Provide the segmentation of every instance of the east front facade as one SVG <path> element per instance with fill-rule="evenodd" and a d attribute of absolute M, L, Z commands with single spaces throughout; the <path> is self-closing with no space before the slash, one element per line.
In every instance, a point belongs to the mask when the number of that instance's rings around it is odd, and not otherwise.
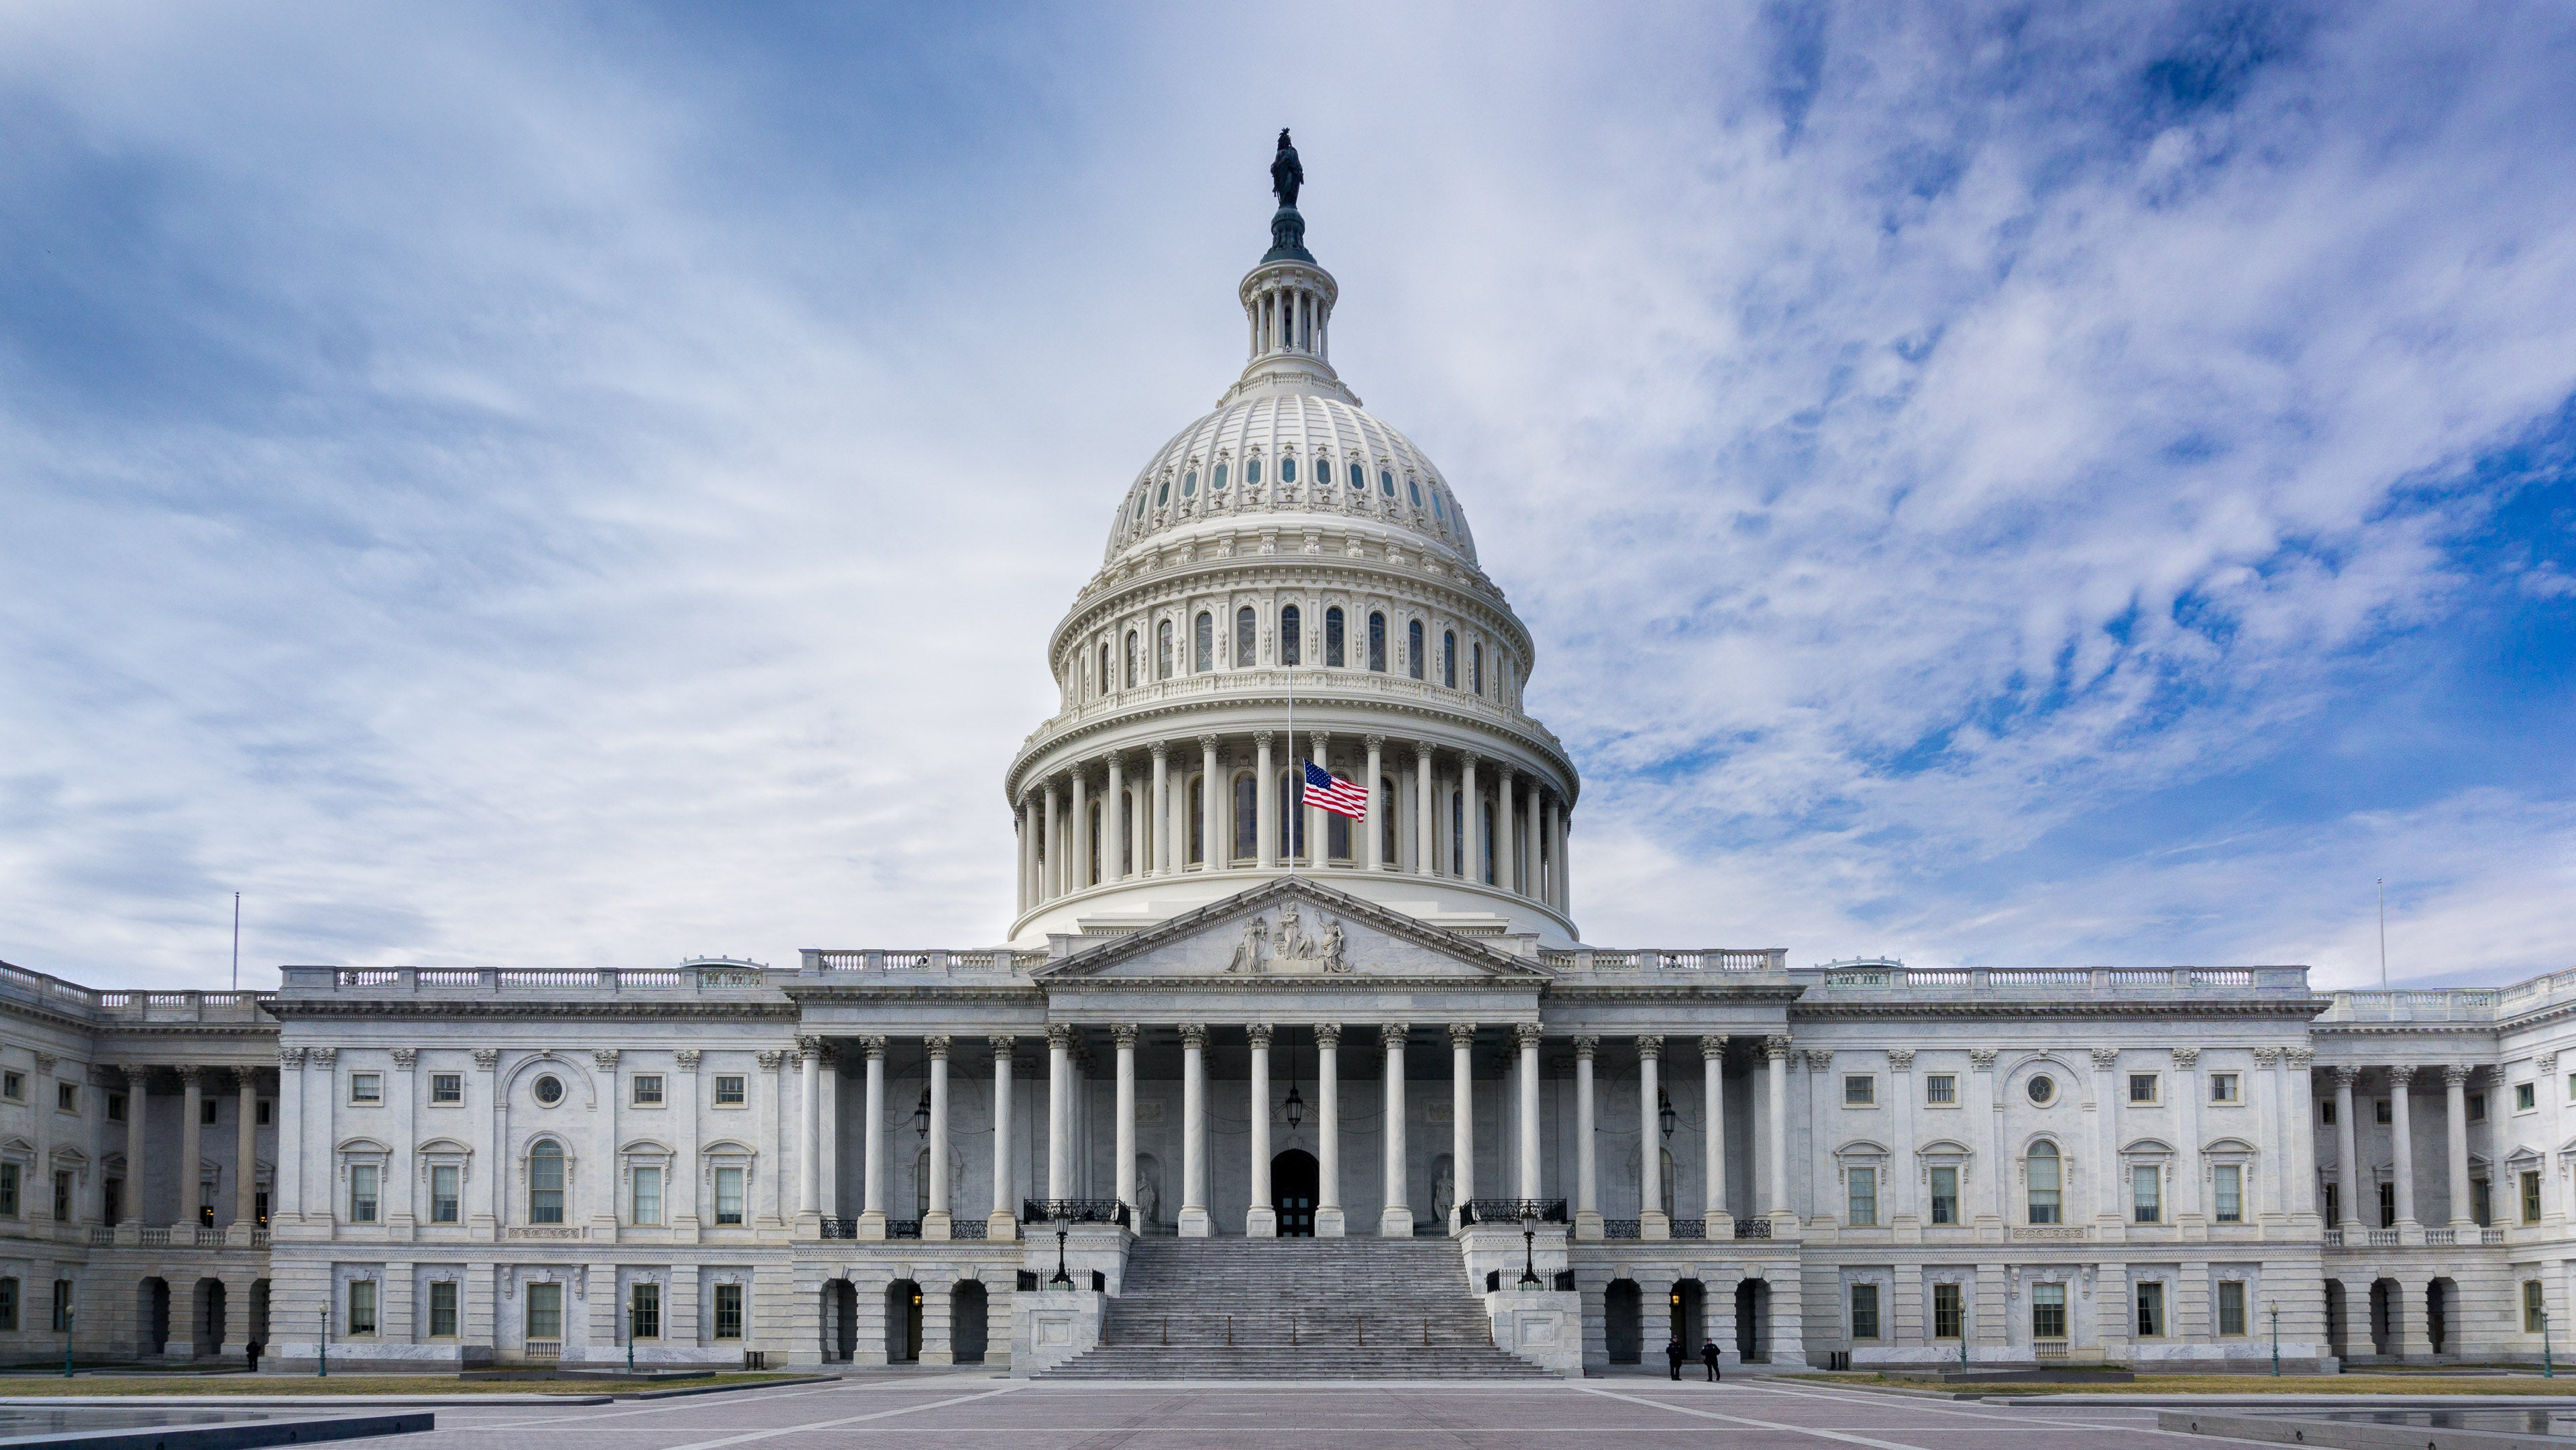
<path fill-rule="evenodd" d="M 2497 992 L 2317 994 L 2302 966 L 1915 970 L 1887 960 L 1795 965 L 1768 947 L 1611 950 L 1585 944 L 1574 920 L 1575 762 L 1523 705 L 1536 646 L 1481 563 L 1457 492 L 1415 444 L 1366 411 L 1330 361 L 1338 282 L 1307 252 L 1286 136 L 1270 248 L 1239 286 L 1250 360 L 1213 409 L 1162 447 L 1115 502 L 1104 559 L 1046 643 L 1059 704 L 1006 765 L 1016 900 L 1000 945 L 970 949 L 810 949 L 794 967 L 725 960 L 613 969 L 286 966 L 276 993 L 118 993 L 0 966 L 0 1351 L 312 1365 L 1008 1363 L 1015 1374 L 1068 1374 L 1241 1351 L 1355 1373 L 1381 1363 L 1574 1374 L 1712 1340 L 1745 1366 L 2095 1362 L 2171 1368 L 2536 1356 L 2568 1305 L 2576 1056 L 2559 1066 L 2576 973 Z"/>

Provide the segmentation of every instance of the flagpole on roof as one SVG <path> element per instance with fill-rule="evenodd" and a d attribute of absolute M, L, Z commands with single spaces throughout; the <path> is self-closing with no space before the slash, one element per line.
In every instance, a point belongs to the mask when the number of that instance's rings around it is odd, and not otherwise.
<path fill-rule="evenodd" d="M 1290 772 L 1294 786 L 1282 801 L 1282 810 L 1292 814 L 1284 823 L 1286 840 L 1292 848 L 1302 842 L 1302 822 L 1297 803 L 1302 800 L 1305 778 L 1302 759 L 1299 754 L 1294 729 L 1294 698 L 1293 679 L 1294 665 L 1284 658 L 1289 652 L 1284 646 L 1282 651 L 1286 682 L 1287 727 Z M 1293 849 L 1286 853 L 1288 874 L 1296 874 L 1298 862 L 1297 852 Z M 1297 655 L 1302 659 L 1302 636 L 1303 612 L 1301 608 L 1298 626 Z"/>

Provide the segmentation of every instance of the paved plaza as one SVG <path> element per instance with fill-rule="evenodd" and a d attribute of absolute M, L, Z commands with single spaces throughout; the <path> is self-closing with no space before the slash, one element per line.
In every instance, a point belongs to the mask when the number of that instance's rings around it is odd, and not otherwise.
<path fill-rule="evenodd" d="M 850 1381 L 639 1404 L 440 1407 L 435 1434 L 405 1439 L 403 1450 L 478 1450 L 545 1445 L 557 1450 L 814 1450 L 827 1446 L 915 1444 L 973 1450 L 1145 1450 L 1206 1446 L 1355 1450 L 1359 1447 L 1556 1447 L 1610 1444 L 1644 1450 L 1665 1446 L 1786 1447 L 1853 1445 L 1929 1450 L 1995 1450 L 2239 1443 L 2159 1433 L 2151 1410 L 2032 1408 L 1919 1400 L 1772 1382 L 1674 1383 L 1649 1377 L 1527 1384 L 1387 1383 L 1244 1384 L 1155 1382 L 1039 1384 L 964 1374 Z"/>

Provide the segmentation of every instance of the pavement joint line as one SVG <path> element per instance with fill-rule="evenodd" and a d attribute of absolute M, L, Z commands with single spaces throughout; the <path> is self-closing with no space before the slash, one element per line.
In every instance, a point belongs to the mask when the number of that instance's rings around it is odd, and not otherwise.
<path fill-rule="evenodd" d="M 1017 1392 L 1022 1387 L 1014 1383 L 999 1389 L 916 1405 L 902 1406 L 836 1419 L 753 1431 L 672 1447 L 668 1450 L 717 1450 L 722 1447 L 802 1433 L 806 1433 L 962 1404 Z"/>
<path fill-rule="evenodd" d="M 1642 1397 L 1584 1386 L 1570 1386 L 1586 1393 L 1707 1419 L 1719 1420 L 1754 1427 L 1873 1447 L 1877 1450 L 1929 1450 L 1929 1447 L 1824 1429 L 1816 1429 L 1675 1405 Z"/>
<path fill-rule="evenodd" d="M 692 1397 L 643 1407 L 579 1416 L 556 1416 L 491 1425 L 478 1425 L 471 1427 L 480 1430 L 515 1429 L 559 1423 L 575 1419 L 590 1420 L 676 1412 L 713 1407 L 693 1401 L 702 1397 Z M 790 1394 L 765 1394 L 753 1391 L 732 1399 L 734 1404 L 751 1403 L 767 1404 L 850 1388 L 847 1381 L 821 1386 L 797 1387 Z M 499 1413 L 516 1407 L 495 1404 L 491 1409 Z"/>
<path fill-rule="evenodd" d="M 2098 1429 L 2106 1427 L 2099 1421 L 2040 1419 L 2044 1411 L 2035 1410 L 2020 1414 L 2004 1414 L 1991 1410 L 1962 1408 L 1954 1404 L 1909 1402 L 1909 1406 L 1917 1404 L 1925 1411 L 1986 1422 L 2019 1420 L 2030 1421 L 2054 1428 L 2077 1429 Z M 1828 1400 L 1835 1403 L 1850 1404 L 1874 1400 L 1881 1405 L 1888 1402 L 1862 1392 L 1823 1390 L 1794 1390 L 1768 1386 L 1747 1386 L 1762 1393 Z M 2150 1420 L 2145 1423 L 2117 1426 L 2131 1433 L 2198 1440 L 2209 1437 L 2162 1429 Z M 2102 1410 L 2113 1411 L 2126 1407 L 2106 1406 Z"/>

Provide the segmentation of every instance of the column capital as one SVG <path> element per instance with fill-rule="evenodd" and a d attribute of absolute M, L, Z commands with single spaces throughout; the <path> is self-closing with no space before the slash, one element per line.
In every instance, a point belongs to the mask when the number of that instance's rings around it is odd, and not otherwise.
<path fill-rule="evenodd" d="M 2473 1064 L 2446 1064 L 2442 1069 L 2446 1087 L 2462 1087 L 2478 1072 L 2478 1066 Z"/>
<path fill-rule="evenodd" d="M 1045 1037 L 1051 1051 L 1060 1050 L 1069 1050 L 1072 1042 L 1072 1029 L 1068 1024 L 1052 1023 L 1045 1026 Z"/>
<path fill-rule="evenodd" d="M 2558 1053 L 2554 1051 L 2538 1055 L 2534 1060 L 2535 1071 L 2546 1074 L 2554 1073 L 2557 1068 Z"/>
<path fill-rule="evenodd" d="M 1911 1071 L 1916 1052 L 1916 1048 L 1890 1048 L 1887 1053 L 1891 1070 L 1900 1073 L 1907 1073 Z"/>
<path fill-rule="evenodd" d="M 1508 759 L 1497 757 L 1492 763 L 1496 773 L 1498 786 L 1507 787 L 1516 770 Z"/>
<path fill-rule="evenodd" d="M 1253 1048 L 1266 1050 L 1271 1046 L 1274 1032 L 1274 1025 L 1269 1023 L 1254 1023 L 1248 1025 L 1246 1029 L 1249 1043 Z"/>
<path fill-rule="evenodd" d="M 486 1047 L 472 1049 L 470 1055 L 477 1068 L 486 1072 L 496 1069 L 500 1049 Z M 336 1059 L 336 1049 L 318 1048 L 312 1051 L 311 1058 L 315 1062 L 328 1066 Z"/>
<path fill-rule="evenodd" d="M 279 1063 L 282 1070 L 290 1068 L 300 1069 L 305 1059 L 306 1049 L 299 1047 L 281 1047 L 279 1051 Z M 135 1066 L 126 1066 L 120 1069 L 131 1082 L 146 1070 Z"/>
<path fill-rule="evenodd" d="M 1253 737 L 1257 748 L 1267 751 L 1272 745 L 1274 738 L 1274 732 L 1267 730 L 1255 731 Z"/>
<path fill-rule="evenodd" d="M 2291 1046 L 2282 1049 L 2284 1061 L 2291 1068 L 2301 1070 L 2309 1069 L 2313 1063 L 2315 1054 L 2312 1048 L 2304 1046 Z M 2546 1065 L 2542 1070 L 2548 1070 Z"/>
<path fill-rule="evenodd" d="M 1999 1049 L 1989 1047 L 1968 1049 L 1972 1067 L 1976 1071 L 1991 1072 L 1999 1054 Z"/>
<path fill-rule="evenodd" d="M 1699 1046 L 1704 1060 L 1713 1061 L 1722 1061 L 1726 1050 L 1727 1036 L 1718 1034 L 1710 1034 L 1699 1037 Z"/>
<path fill-rule="evenodd" d="M 1111 1026 L 1114 1049 L 1131 1051 L 1135 1048 L 1140 1034 L 1140 1025 L 1133 1023 L 1122 1023 Z"/>
<path fill-rule="evenodd" d="M 1114 775 L 1123 775 L 1126 755 L 1124 751 L 1112 749 L 1103 753 L 1100 758 L 1109 774 Z"/>
<path fill-rule="evenodd" d="M 1372 733 L 1362 737 L 1364 749 L 1372 752 L 1381 752 L 1386 740 L 1385 735 Z"/>
<path fill-rule="evenodd" d="M 2089 1049 L 2089 1054 L 2095 1069 L 2099 1071 L 2111 1071 L 2117 1067 L 2121 1052 L 2121 1048 L 2097 1046 Z"/>
<path fill-rule="evenodd" d="M 613 1073 L 617 1068 L 622 1056 L 621 1049 L 600 1049 L 593 1052 L 594 1063 L 601 1071 Z M 799 1039 L 800 1044 L 810 1040 L 815 1042 L 819 1051 L 819 1039 Z"/>
<path fill-rule="evenodd" d="M 407 1071 L 415 1068 L 419 1051 L 416 1047 L 399 1047 L 391 1050 L 390 1055 L 394 1065 L 399 1069 Z"/>
<path fill-rule="evenodd" d="M 1450 1023 L 1447 1029 L 1448 1035 L 1453 1048 L 1463 1050 L 1472 1048 L 1478 1031 L 1477 1023 Z"/>
<path fill-rule="evenodd" d="M 2386 1071 L 2392 1085 L 2401 1089 L 2410 1083 L 2412 1077 L 2418 1069 L 2417 1064 L 2400 1064 L 2389 1066 Z"/>
<path fill-rule="evenodd" d="M 1222 742 L 1222 738 L 1218 733 L 1203 733 L 1195 738 L 1203 752 L 1214 752 L 1219 748 Z"/>
<path fill-rule="evenodd" d="M 1172 746 L 1169 741 L 1157 739 L 1149 743 L 1148 748 L 1151 759 L 1159 763 L 1167 761 Z"/>
<path fill-rule="evenodd" d="M 1313 1028 L 1319 1048 L 1337 1048 L 1342 1029 L 1340 1023 L 1319 1023 Z"/>
<path fill-rule="evenodd" d="M 1789 1057 L 1791 1048 L 1791 1038 L 1785 1034 L 1773 1034 L 1761 1038 L 1760 1051 L 1767 1062 L 1783 1062 Z M 1991 1062 L 1991 1052 L 1987 1060 Z"/>
<path fill-rule="evenodd" d="M 1462 770 L 1472 771 L 1480 762 L 1481 757 L 1475 751 L 1463 749 L 1459 752 Z"/>
<path fill-rule="evenodd" d="M 1543 1035 L 1542 1025 L 1536 1023 L 1520 1023 L 1514 1027 L 1516 1045 L 1525 1050 L 1535 1049 L 1541 1042 Z"/>
<path fill-rule="evenodd" d="M 788 1054 L 782 1050 L 762 1050 L 755 1053 L 756 1062 L 763 1073 L 776 1071 L 785 1060 Z"/>
<path fill-rule="evenodd" d="M 1178 1028 L 1184 1047 L 1190 1049 L 1205 1049 L 1208 1038 L 1208 1026 L 1203 1023 L 1181 1023 Z"/>
<path fill-rule="evenodd" d="M 952 1039 L 949 1035 L 942 1034 L 926 1036 L 922 1039 L 926 1056 L 935 1060 L 945 1060 L 949 1055 Z"/>
<path fill-rule="evenodd" d="M 201 1087 L 212 1070 L 205 1066 L 193 1064 L 185 1064 L 174 1068 L 184 1087 L 192 1086 Z"/>
<path fill-rule="evenodd" d="M 1407 1044 L 1409 1033 L 1409 1024 L 1401 1023 L 1387 1023 L 1380 1026 L 1382 1043 L 1386 1050 L 1393 1052 L 1402 1050 Z"/>
<path fill-rule="evenodd" d="M 1664 1037 L 1654 1034 L 1641 1034 L 1636 1039 L 1637 1052 L 1641 1061 L 1660 1059 Z"/>
<path fill-rule="evenodd" d="M 888 1037 L 881 1035 L 871 1035 L 860 1038 L 860 1043 L 863 1057 L 868 1060 L 881 1062 L 887 1057 L 890 1045 Z"/>
<path fill-rule="evenodd" d="M 2177 1046 L 2170 1049 L 2174 1065 L 2180 1069 L 2189 1070 L 2195 1069 L 2200 1050 L 2198 1046 Z"/>
<path fill-rule="evenodd" d="M 2349 1090 L 2354 1086 L 2361 1074 L 2362 1069 L 2353 1066 L 2339 1065 L 2332 1068 L 2333 1079 L 2338 1088 Z"/>
<path fill-rule="evenodd" d="M 1811 1049 L 1803 1050 L 1807 1066 L 1811 1073 L 1822 1073 L 1830 1071 L 1835 1053 L 1829 1049 Z"/>
<path fill-rule="evenodd" d="M 2259 1068 L 2263 1068 L 2277 1066 L 2283 1050 L 2275 1046 L 2261 1046 L 2253 1049 L 2251 1054 L 2254 1064 Z"/>
<path fill-rule="evenodd" d="M 1427 768 L 1435 755 L 1436 747 L 1432 741 L 1425 739 L 1413 741 L 1413 745 L 1418 761 Z"/>
<path fill-rule="evenodd" d="M 1595 1057 L 1601 1038 L 1596 1035 L 1583 1034 L 1573 1037 L 1572 1042 L 1575 1056 L 1578 1061 L 1589 1061 Z"/>
<path fill-rule="evenodd" d="M 995 1034 L 988 1036 L 988 1044 L 997 1063 L 1007 1063 L 1015 1057 L 1016 1037 L 1008 1034 Z"/>

